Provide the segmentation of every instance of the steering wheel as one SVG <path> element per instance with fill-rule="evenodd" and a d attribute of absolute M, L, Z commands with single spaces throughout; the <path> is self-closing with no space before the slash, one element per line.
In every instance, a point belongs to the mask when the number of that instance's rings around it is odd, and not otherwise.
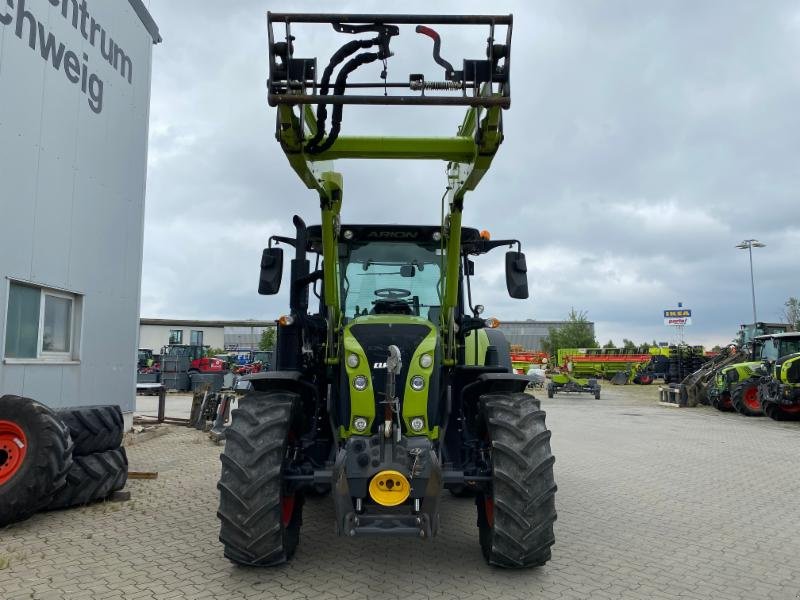
<path fill-rule="evenodd" d="M 399 300 L 411 296 L 411 291 L 406 289 L 398 288 L 380 288 L 382 289 L 377 289 L 373 292 L 377 297 L 381 299 L 392 300 Z"/>

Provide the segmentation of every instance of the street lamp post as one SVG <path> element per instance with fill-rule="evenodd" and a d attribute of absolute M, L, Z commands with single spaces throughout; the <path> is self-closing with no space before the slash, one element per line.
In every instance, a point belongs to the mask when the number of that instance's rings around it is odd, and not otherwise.
<path fill-rule="evenodd" d="M 747 239 L 736 245 L 736 248 L 741 249 L 747 249 L 749 254 L 750 273 L 751 281 L 752 306 L 753 310 L 753 324 L 757 323 L 757 319 L 754 284 L 753 266 L 752 255 L 752 248 L 756 247 L 757 248 L 765 247 L 767 245 L 754 239 Z"/>

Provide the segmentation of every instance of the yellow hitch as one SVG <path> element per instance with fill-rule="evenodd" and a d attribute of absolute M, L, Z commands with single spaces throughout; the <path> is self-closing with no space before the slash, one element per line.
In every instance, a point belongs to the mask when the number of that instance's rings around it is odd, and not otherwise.
<path fill-rule="evenodd" d="M 386 470 L 380 472 L 374 476 L 369 485 L 369 492 L 372 499 L 379 504 L 385 506 L 396 506 L 403 503 L 410 496 L 410 485 L 406 477 L 400 472 L 393 470 Z"/>

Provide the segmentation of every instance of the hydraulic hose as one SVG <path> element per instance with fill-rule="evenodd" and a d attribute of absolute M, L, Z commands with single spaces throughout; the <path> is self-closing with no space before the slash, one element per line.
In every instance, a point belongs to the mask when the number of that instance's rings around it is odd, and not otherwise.
<path fill-rule="evenodd" d="M 378 37 L 370 40 L 353 40 L 343 45 L 337 52 L 333 54 L 323 73 L 320 86 L 320 95 L 326 95 L 329 93 L 330 79 L 336 66 L 358 50 L 370 47 L 379 42 Z M 327 105 L 321 102 L 317 108 L 317 129 L 315 135 L 308 142 L 305 149 L 307 152 L 316 153 L 316 147 L 320 142 L 325 134 L 325 125 L 327 118 Z"/>
<path fill-rule="evenodd" d="M 344 93 L 347 79 L 350 73 L 354 71 L 361 66 L 373 62 L 379 58 L 379 53 L 369 52 L 365 52 L 356 56 L 347 62 L 338 73 L 334 89 L 334 95 L 340 95 Z M 306 150 L 313 154 L 319 154 L 329 149 L 337 139 L 340 131 L 343 109 L 343 105 L 338 104 L 333 107 L 330 132 L 322 144 Z"/>

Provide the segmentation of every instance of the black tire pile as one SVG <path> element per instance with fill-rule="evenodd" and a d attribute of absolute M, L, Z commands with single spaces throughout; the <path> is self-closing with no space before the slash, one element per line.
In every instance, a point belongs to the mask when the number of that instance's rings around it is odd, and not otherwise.
<path fill-rule="evenodd" d="M 121 446 L 123 435 L 123 417 L 119 406 L 91 406 L 53 410 L 31 399 L 12 395 L 0 396 L 0 527 L 29 517 L 37 511 L 67 508 L 105 499 L 125 486 L 128 473 L 128 463 L 125 449 Z"/>
<path fill-rule="evenodd" d="M 680 382 L 689 375 L 701 368 L 704 363 L 708 360 L 704 355 L 702 346 L 669 346 L 669 365 L 667 371 L 667 383 L 673 382 L 675 383 Z"/>

